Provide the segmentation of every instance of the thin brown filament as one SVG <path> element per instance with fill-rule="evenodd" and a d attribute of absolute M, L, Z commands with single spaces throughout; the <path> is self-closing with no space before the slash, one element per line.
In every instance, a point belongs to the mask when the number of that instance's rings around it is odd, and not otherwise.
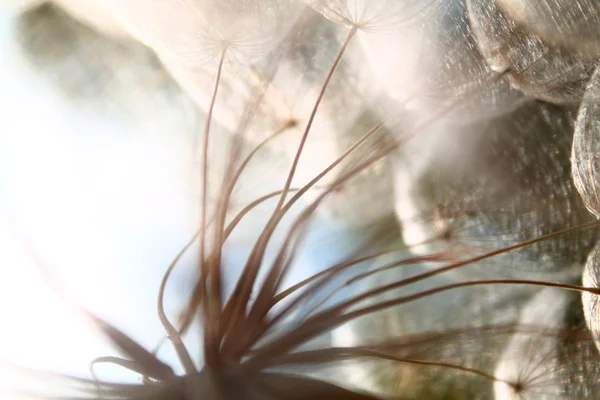
<path fill-rule="evenodd" d="M 305 321 L 299 328 L 264 347 L 257 350 L 257 356 L 249 360 L 245 365 L 250 370 L 265 367 L 271 358 L 268 354 L 272 347 L 276 346 L 278 355 L 314 336 L 354 319 L 389 308 L 411 302 L 437 294 L 461 288 L 485 285 L 522 285 L 552 287 L 579 292 L 588 292 L 600 296 L 600 288 L 589 288 L 580 286 L 531 280 L 505 280 L 497 279 L 495 280 L 487 280 L 463 282 L 441 286 L 414 294 L 387 301 L 382 301 L 371 306 L 364 307 L 341 315 L 345 308 L 341 305 L 327 310 Z M 363 300 L 371 296 L 357 296 L 352 302 Z"/>
<path fill-rule="evenodd" d="M 250 290 L 253 287 L 260 264 L 256 259 L 261 260 L 270 236 L 273 232 L 275 227 L 284 215 L 299 198 L 308 190 L 359 147 L 363 145 L 367 139 L 376 133 L 391 119 L 392 119 L 401 108 L 400 108 L 368 132 L 337 159 L 300 190 L 278 213 L 274 213 L 269 221 L 251 254 L 245 269 L 232 296 L 232 299 L 238 296 L 238 287 L 241 291 L 246 278 L 246 272 L 252 273 L 252 281 L 247 283 L 246 290 Z M 382 159 L 396 149 L 415 135 L 414 133 L 408 136 L 402 141 L 388 147 L 386 151 L 379 156 L 372 158 L 369 163 L 374 163 Z M 441 116 L 449 112 L 455 107 L 461 104 L 461 100 L 447 107 L 439 113 Z M 225 314 L 231 315 L 234 313 L 228 309 L 235 305 L 229 301 L 225 308 Z M 234 310 L 239 315 L 241 306 L 238 301 L 238 308 Z M 245 296 L 246 302 L 242 304 L 247 304 L 249 293 L 246 291 Z M 505 73 L 496 75 L 494 79 L 500 79 Z M 436 118 L 433 118 L 423 124 L 425 126 L 429 123 L 433 122 Z M 229 326 L 234 327 L 237 320 Z"/>
<path fill-rule="evenodd" d="M 417 275 L 413 277 L 389 284 L 379 288 L 370 291 L 360 296 L 361 300 L 354 298 L 343 303 L 340 307 L 349 307 L 357 302 L 367 298 L 379 295 L 385 292 L 399 288 L 422 281 L 431 277 L 469 265 L 494 257 L 498 255 L 514 251 L 564 234 L 595 227 L 600 225 L 600 221 L 595 221 L 571 228 L 568 228 L 555 232 L 511 246 L 497 250 L 440 268 Z M 549 283 L 549 286 L 554 285 Z"/>
<path fill-rule="evenodd" d="M 208 172 L 209 164 L 208 159 L 209 137 L 212 116 L 217 95 L 227 48 L 225 45 L 222 50 L 217 69 L 212 96 L 205 122 L 202 143 L 203 158 L 202 171 L 202 193 L 201 216 L 200 225 L 201 229 L 200 244 L 200 264 L 203 271 L 208 267 L 205 277 L 210 277 L 211 289 L 211 294 L 205 298 L 205 314 L 212 323 L 204 323 L 204 329 L 205 335 L 204 342 L 205 346 L 204 350 L 207 361 L 207 365 L 218 365 L 218 355 L 216 351 L 218 347 L 218 328 L 214 328 L 220 324 L 221 300 L 221 277 L 220 271 L 215 271 L 211 274 L 210 269 L 211 265 L 206 265 L 205 254 L 206 226 L 205 228 L 206 221 L 208 192 Z"/>
<path fill-rule="evenodd" d="M 385 124 L 397 116 L 404 103 L 381 122 L 374 127 L 351 146 L 338 158 L 316 176 L 307 184 L 281 209 L 280 213 L 285 214 L 298 199 L 308 190 L 333 169 L 365 143 L 368 139 L 381 130 Z M 412 133 L 406 135 L 396 143 L 389 146 L 382 155 L 385 156 L 400 147 L 414 137 L 420 129 L 415 128 Z M 421 128 L 425 127 L 439 118 L 451 111 L 456 107 L 460 106 L 461 102 L 467 100 L 467 97 L 454 103 L 442 110 L 435 116 L 422 124 Z M 384 158 L 381 156 L 376 156 L 369 162 L 373 164 Z M 506 71 L 494 76 L 493 80 L 501 79 L 505 75 Z M 474 94 L 478 93 L 475 90 Z"/>
<path fill-rule="evenodd" d="M 181 335 L 183 335 L 187 329 L 172 330 L 175 329 L 166 316 L 164 309 L 164 292 L 169 278 L 173 270 L 177 265 L 183 256 L 191 247 L 201 235 L 203 229 L 198 229 L 185 245 L 177 254 L 167 269 L 161 281 L 157 303 L 157 312 L 160 321 L 167 336 L 162 339 L 153 350 L 153 354 L 156 354 L 163 344 L 165 339 L 169 339 L 175 347 L 178 356 L 187 372 L 189 366 L 193 367 L 194 372 L 196 369 L 184 345 L 181 340 Z M 199 279 L 202 284 L 196 284 L 192 298 L 197 304 L 195 309 L 199 306 L 202 296 L 196 293 L 196 289 L 200 288 L 204 289 L 204 278 Z M 214 221 L 210 220 L 207 227 Z M 178 346 L 184 346 L 179 350 Z M 176 340 L 177 344 L 173 341 Z"/>
<path fill-rule="evenodd" d="M 333 278 L 333 275 L 329 275 L 315 284 L 296 298 L 281 311 L 272 318 L 266 325 L 266 330 L 271 328 L 288 314 L 290 314 L 293 309 L 298 307 L 301 301 L 305 301 L 309 298 Z M 421 256 L 409 258 L 386 266 L 383 268 L 392 268 L 400 266 L 418 264 L 416 263 L 430 261 L 438 259 L 441 255 L 434 255 Z M 328 301 L 338 291 L 334 291 L 330 294 L 316 306 L 306 313 L 304 317 L 300 318 L 301 320 L 306 318 L 317 309 Z M 349 262 L 350 266 L 357 263 Z M 369 260 L 375 257 L 368 257 Z M 346 264 L 341 264 L 345 267 L 346 267 Z"/>
<path fill-rule="evenodd" d="M 288 121 L 284 126 L 258 144 L 248 156 L 246 156 L 242 163 L 237 169 L 234 174 L 222 197 L 223 208 L 222 217 L 224 222 L 225 213 L 233 190 L 239 178 L 249 163 L 258 151 L 273 139 L 290 128 L 294 126 L 293 121 Z M 193 318 L 193 314 L 200 304 L 204 294 L 203 283 L 195 287 L 188 310 L 184 314 L 190 317 L 183 317 L 179 334 L 184 333 L 188 328 Z M 246 213 L 256 206 L 269 198 L 279 195 L 282 191 L 278 191 L 265 197 L 264 196 L 245 208 L 235 224 L 230 224 L 222 235 L 224 237 L 216 237 L 217 249 L 221 249 L 224 242 L 229 236 L 233 229 Z M 172 264 L 168 267 L 167 274 L 169 274 L 182 256 L 202 233 L 202 229 L 200 229 L 176 257 Z M 216 232 L 223 232 L 222 223 L 218 225 L 220 226 Z M 163 307 L 161 300 L 159 307 Z M 298 189 L 290 189 L 295 192 Z M 216 258 L 220 258 L 217 254 Z"/>
<path fill-rule="evenodd" d="M 398 251 L 398 249 L 393 249 L 373 254 L 365 257 L 342 263 L 336 265 L 312 276 L 282 292 L 274 296 L 271 302 L 270 307 L 271 308 L 276 304 L 293 293 L 310 283 L 317 279 L 326 275 L 333 274 L 338 270 L 342 270 L 365 261 L 371 260 L 386 254 L 393 252 Z"/>
<path fill-rule="evenodd" d="M 256 90 L 253 97 L 246 106 L 240 122 L 230 142 L 234 142 L 229 146 L 229 158 L 226 164 L 232 168 L 227 168 L 224 175 L 217 205 L 218 226 L 215 230 L 215 239 L 214 243 L 220 244 L 219 236 L 223 235 L 224 226 L 233 190 L 241 174 L 247 165 L 259 149 L 263 147 L 272 137 L 268 137 L 262 142 L 245 158 L 240 167 L 236 171 L 233 167 L 240 154 L 242 147 L 242 139 L 244 135 L 254 118 L 259 105 L 264 96 L 268 85 L 266 81 L 254 75 L 254 69 L 250 68 L 250 76 L 252 81 L 259 81 L 255 84 Z M 282 128 L 293 125 L 294 124 L 289 122 Z M 219 246 L 216 251 L 220 251 Z"/>
<path fill-rule="evenodd" d="M 336 326 L 345 321 L 351 319 L 397 305 L 400 305 L 443 292 L 459 288 L 483 285 L 526 285 L 548 287 L 558 288 L 582 293 L 587 292 L 596 295 L 600 295 L 600 288 L 592 288 L 576 285 L 564 284 L 549 282 L 530 280 L 506 279 L 493 279 L 489 280 L 462 282 L 442 286 L 411 295 L 388 301 L 383 301 L 377 304 L 344 314 L 339 318 L 343 322 L 336 322 Z M 325 311 L 322 315 L 316 317 L 325 319 L 324 315 L 330 312 L 333 314 L 340 314 L 345 306 L 338 309 L 333 309 Z M 358 302 L 361 296 L 357 296 L 352 302 Z M 374 296 L 368 296 L 369 298 Z"/>
<path fill-rule="evenodd" d="M 189 303 L 184 312 L 180 322 L 180 334 L 184 333 L 189 327 L 193 319 L 195 312 L 201 303 L 204 297 L 204 285 L 200 283 L 196 284 Z M 242 209 L 230 223 L 225 230 L 224 241 L 228 238 L 239 222 L 253 209 L 264 202 L 281 194 L 282 190 L 278 190 L 270 193 L 257 199 Z M 200 235 L 200 231 L 198 231 L 191 240 L 191 243 L 184 248 L 185 249 L 189 248 Z M 222 313 L 223 320 L 228 320 L 227 309 Z M 291 188 L 289 192 L 299 191 L 299 188 Z"/>
<path fill-rule="evenodd" d="M 164 294 L 167 281 L 174 268 L 182 257 L 189 249 L 193 245 L 200 234 L 201 230 L 199 230 L 179 252 L 169 266 L 161 281 L 157 303 L 157 313 L 160 321 L 167 335 L 167 337 L 176 351 L 177 355 L 187 374 L 192 374 L 197 372 L 196 368 L 184 344 L 181 339 L 181 334 L 172 324 L 169 320 L 164 310 Z"/>
<path fill-rule="evenodd" d="M 409 364 L 436 367 L 440 367 L 457 370 L 463 372 L 479 376 L 487 380 L 494 382 L 502 382 L 511 385 L 511 383 L 480 370 L 451 363 L 440 362 L 418 359 L 407 357 L 400 357 L 385 353 L 374 351 L 368 348 L 359 347 L 351 348 L 342 348 L 331 348 L 311 351 L 299 352 L 284 356 L 276 359 L 273 364 L 279 366 L 283 365 L 328 363 L 346 360 L 352 360 L 362 358 L 371 358 Z"/>
<path fill-rule="evenodd" d="M 221 263 L 223 247 L 224 243 L 228 236 L 225 230 L 225 222 L 230 199 L 237 182 L 239 178 L 255 154 L 265 145 L 273 139 L 290 128 L 294 126 L 293 121 L 287 121 L 284 125 L 256 146 L 237 169 L 230 181 L 226 175 L 223 182 L 224 191 L 220 197 L 217 213 L 218 221 L 214 231 L 214 240 L 215 246 L 206 263 L 211 266 L 213 280 L 215 276 L 221 277 Z M 214 321 L 219 325 L 216 329 L 219 333 L 220 338 L 223 331 L 219 321 Z M 219 299 L 219 310 L 222 316 L 222 301 Z M 231 152 L 233 157 L 235 151 L 235 150 Z M 228 185 L 228 179 L 230 182 Z"/>
<path fill-rule="evenodd" d="M 415 349 L 425 345 L 429 346 L 447 343 L 455 343 L 457 339 L 471 338 L 470 340 L 478 339 L 484 334 L 488 337 L 511 335 L 515 334 L 536 336 L 540 337 L 569 338 L 573 333 L 580 333 L 580 329 L 564 332 L 566 331 L 553 328 L 547 328 L 534 325 L 524 325 L 514 323 L 493 325 L 486 325 L 474 328 L 473 327 L 449 329 L 443 332 L 422 332 L 389 338 L 368 345 L 357 347 L 379 352 L 397 352 L 410 349 L 413 353 Z M 327 352 L 328 348 L 323 349 L 307 350 L 277 355 L 270 361 L 271 365 L 276 365 L 280 359 L 286 359 L 300 354 L 316 352 Z M 249 350 L 246 354 L 249 358 L 258 354 L 258 350 Z"/>
<path fill-rule="evenodd" d="M 350 313 L 339 316 L 346 309 L 360 301 L 424 280 L 428 278 L 508 252 L 523 248 L 548 239 L 567 233 L 579 230 L 588 229 L 600 225 L 600 221 L 596 221 L 576 227 L 564 229 L 547 235 L 463 261 L 380 287 L 346 301 L 331 309 L 326 310 L 306 320 L 294 331 L 257 350 L 256 362 L 273 357 L 271 353 L 278 354 L 298 345 L 322 332 L 333 328 L 344 322 L 368 313 L 361 309 L 364 314 Z M 578 286 L 555 284 L 547 282 L 514 280 L 498 280 L 489 282 L 508 283 L 556 287 L 573 290 L 582 291 L 598 294 L 600 289 L 585 288 Z M 385 307 L 381 307 L 381 309 L 394 306 L 394 299 L 390 302 L 387 302 Z M 476 285 L 478 281 L 463 283 L 461 285 Z M 343 322 L 338 322 L 334 317 L 343 318 Z M 373 312 L 373 307 L 368 307 Z M 304 329 L 310 333 L 304 333 Z M 349 319 L 348 315 L 353 315 Z"/>
<path fill-rule="evenodd" d="M 383 152 L 377 154 L 353 169 L 348 174 L 344 175 L 336 181 L 303 212 L 296 222 L 288 235 L 288 239 L 298 226 L 298 223 L 302 223 L 304 219 L 313 214 L 316 209 L 325 198 L 344 184 L 348 180 L 357 175 L 376 162 L 380 160 L 396 148 L 396 144 Z M 321 179 L 341 162 L 360 146 L 371 136 L 377 132 L 385 123 L 385 121 L 379 124 L 366 134 L 343 154 L 314 178 L 306 185 L 281 209 L 279 218 L 275 221 L 276 225 L 282 217 L 301 196 Z M 276 293 L 270 293 L 271 299 Z M 273 264 L 271 271 L 277 266 Z M 263 295 L 262 290 L 259 295 Z"/>
<path fill-rule="evenodd" d="M 240 167 L 236 169 L 233 167 L 240 154 L 242 149 L 241 140 L 254 119 L 258 108 L 264 96 L 270 80 L 269 78 L 264 79 L 255 75 L 254 69 L 250 66 L 250 80 L 254 82 L 255 88 L 252 98 L 245 107 L 244 112 L 232 139 L 233 144 L 230 145 L 229 158 L 226 165 L 231 166 L 225 171 L 217 205 L 217 227 L 214 231 L 216 244 L 222 244 L 222 239 L 226 217 L 232 194 L 235 186 L 240 176 L 256 153 L 270 141 L 281 133 L 295 125 L 295 120 L 287 120 L 275 133 L 266 138 L 253 149 L 249 155 L 245 157 Z M 217 245 L 215 251 L 219 252 L 222 251 L 222 246 Z M 220 258 L 220 254 L 217 254 L 216 259 Z M 230 48 L 234 46 L 230 43 Z"/>
<path fill-rule="evenodd" d="M 272 268 L 269 271 L 261 287 L 258 291 L 259 295 L 252 305 L 247 317 L 239 319 L 239 326 L 232 327 L 223 346 L 223 351 L 238 357 L 244 352 L 238 350 L 244 346 L 245 342 L 243 338 L 249 336 L 254 339 L 258 337 L 251 333 L 257 330 L 264 320 L 263 310 L 269 306 L 264 303 L 268 303 L 280 285 L 286 274 L 293 264 L 294 258 L 304 234 L 301 232 L 296 235 L 290 234 L 286 237 L 285 241 L 272 264 Z M 297 222 L 303 222 L 295 225 L 300 231 L 305 231 L 307 219 L 300 218 Z M 291 243 L 296 236 L 295 244 L 291 245 Z M 289 231 L 297 232 L 293 228 Z M 291 253 L 288 257 L 287 253 Z"/>
<path fill-rule="evenodd" d="M 357 149 L 365 143 L 368 139 L 379 131 L 386 123 L 397 115 L 398 109 L 364 135 L 331 164 L 314 178 L 297 193 L 290 201 L 288 207 L 296 201 L 309 189 L 346 158 Z M 296 285 L 284 292 L 274 297 L 273 304 L 277 303 L 284 297 L 285 297 L 298 288 L 307 284 L 323 275 L 328 274 L 329 269 L 319 273 Z M 438 237 L 416 244 L 418 245 L 427 244 Z M 399 146 L 395 145 L 390 150 L 394 149 Z M 332 269 L 338 268 L 336 266 L 329 268 Z M 385 252 L 379 255 L 387 254 Z"/>
<path fill-rule="evenodd" d="M 369 138 L 379 131 L 387 122 L 397 114 L 397 110 L 387 118 L 378 124 L 356 142 L 339 157 L 299 191 L 280 211 L 278 217 L 276 212 L 268 223 L 264 233 L 268 234 L 266 238 L 262 243 L 259 252 L 262 255 L 272 232 L 283 216 L 301 196 L 340 163 L 358 148 L 364 144 L 368 138 Z M 256 246 L 258 246 L 261 242 L 260 238 Z M 260 263 L 254 268 L 260 268 Z M 229 315 L 227 306 L 225 312 Z M 258 291 L 261 295 L 265 292 L 262 291 Z M 380 159 L 380 157 L 376 157 L 375 160 Z M 254 275 L 254 279 L 256 279 L 256 275 Z M 239 281 L 243 281 L 241 277 Z M 253 287 L 254 282 L 252 282 Z"/>
<path fill-rule="evenodd" d="M 256 333 L 251 337 L 246 346 L 246 351 L 266 332 L 273 328 L 276 324 L 288 315 L 304 301 L 308 300 L 312 294 L 316 292 L 334 277 L 336 273 L 344 269 L 362 262 L 375 258 L 378 255 L 373 255 L 356 260 L 343 263 L 333 267 L 334 271 L 329 270 L 323 271 L 317 275 L 325 277 L 300 295 L 292 300 L 286 307 L 269 320 L 266 320 L 260 327 L 260 331 Z M 396 266 L 414 264 L 423 261 L 429 260 L 432 256 L 423 256 L 407 259 L 394 264 Z M 301 316 L 300 320 L 306 319 L 315 310 L 327 301 L 333 295 L 329 294 L 326 298 L 302 317 Z M 276 303 L 272 301 L 267 310 L 270 310 Z M 300 283 L 308 281 L 313 281 L 314 276 Z M 296 290 L 301 288 L 297 286 Z M 263 317 L 266 316 L 266 312 Z"/>
<path fill-rule="evenodd" d="M 359 281 L 368 277 L 397 267 L 413 265 L 422 262 L 439 262 L 446 261 L 448 255 L 444 253 L 439 253 L 420 257 L 416 257 L 398 262 L 391 263 L 386 265 L 364 273 L 358 274 L 342 283 L 341 285 L 332 291 L 322 300 L 305 314 L 300 320 L 306 319 L 312 314 L 313 314 L 321 307 L 337 294 L 344 289 Z"/>
<path fill-rule="evenodd" d="M 218 213 L 219 217 L 219 221 L 217 229 L 215 231 L 215 249 L 216 253 L 215 258 L 220 260 L 221 256 L 222 247 L 225 241 L 231 232 L 229 228 L 225 229 L 225 222 L 228 205 L 233 191 L 241 175 L 256 153 L 262 149 L 269 142 L 295 125 L 294 121 L 288 121 L 280 128 L 257 145 L 243 161 L 241 165 L 236 169 L 231 179 L 229 184 L 225 185 L 226 189 L 223 192 L 220 209 Z"/>
<path fill-rule="evenodd" d="M 235 187 L 241 175 L 245 169 L 256 153 L 272 140 L 296 125 L 294 121 L 288 121 L 288 122 L 265 139 L 255 147 L 247 157 L 243 160 L 242 164 L 238 167 L 233 176 L 230 183 L 225 191 L 224 198 L 228 202 Z M 222 242 L 218 241 L 216 243 L 220 244 Z M 277 193 L 281 193 L 284 191 L 280 191 Z"/>
<path fill-rule="evenodd" d="M 340 177 L 323 193 L 316 198 L 302 213 L 290 229 L 286 237 L 282 251 L 285 249 L 292 237 L 302 227 L 324 199 L 347 181 L 360 173 L 370 166 L 376 161 L 383 158 L 389 154 L 390 148 L 386 151 L 382 151 L 360 164 L 356 167 Z M 266 293 L 266 291 L 261 291 L 250 312 L 250 316 L 243 321 L 240 321 L 238 326 L 233 326 L 232 332 L 246 332 L 258 329 L 264 333 L 264 328 L 258 326 L 257 320 L 263 319 L 270 308 L 270 303 L 275 293 L 279 288 L 275 287 L 272 293 Z M 250 344 L 244 344 L 242 352 L 246 351 L 261 335 L 251 335 Z M 281 270 L 274 263 L 269 274 L 274 271 L 279 271 L 284 274 L 288 271 L 285 269 Z M 227 340 L 230 341 L 236 337 L 230 335 Z M 286 204 L 285 209 L 290 204 Z"/>
<path fill-rule="evenodd" d="M 280 212 L 292 182 L 298 162 L 320 104 L 330 81 L 341 60 L 344 53 L 356 32 L 356 28 L 352 28 L 340 49 L 328 73 L 314 106 L 305 129 L 285 184 L 279 201 L 263 232 L 258 239 L 250 255 L 247 263 L 230 299 L 225 306 L 226 312 L 231 307 L 234 309 L 228 313 L 232 318 L 229 324 L 232 330 L 238 325 L 247 304 L 258 274 L 265 250 L 270 238 L 282 216 Z"/>
<path fill-rule="evenodd" d="M 159 317 L 161 313 L 165 315 L 164 308 L 163 294 L 166 283 L 175 266 L 179 263 L 179 261 L 183 256 L 196 241 L 199 237 L 201 233 L 200 228 L 192 237 L 185 246 L 181 249 L 172 262 L 165 273 L 161 282 L 161 291 L 159 291 L 158 306 L 158 311 Z M 197 300 L 199 306 L 202 296 L 196 295 L 196 288 L 203 288 L 203 285 L 197 284 L 195 287 L 194 294 L 192 297 L 192 301 L 196 302 Z M 162 339 L 152 352 L 155 354 L 157 353 L 166 338 Z M 179 329 L 178 333 L 179 337 L 185 333 L 186 329 Z"/>
<path fill-rule="evenodd" d="M 85 314 L 94 325 L 101 330 L 104 335 L 122 352 L 128 356 L 138 365 L 144 369 L 144 375 L 152 377 L 161 380 L 167 380 L 175 375 L 171 367 L 161 361 L 154 355 L 124 333 L 115 327 L 109 324 L 100 318 L 88 313 Z"/>
<path fill-rule="evenodd" d="M 279 211 L 285 201 L 287 193 L 292 181 L 307 138 L 313 123 L 320 104 L 322 100 L 333 75 L 337 68 L 348 46 L 357 32 L 357 27 L 352 27 L 347 36 L 344 42 L 340 48 L 323 84 L 314 105 L 304 131 L 289 173 L 285 183 L 283 192 L 279 201 L 276 207 L 275 212 Z"/>
<path fill-rule="evenodd" d="M 399 251 L 405 248 L 403 245 L 402 248 L 385 250 L 374 254 L 351 260 L 340 263 L 337 264 L 311 276 L 295 284 L 274 296 L 271 302 L 272 307 L 299 290 L 318 279 L 325 277 L 329 277 L 337 273 L 363 262 L 369 261 L 388 254 Z"/>

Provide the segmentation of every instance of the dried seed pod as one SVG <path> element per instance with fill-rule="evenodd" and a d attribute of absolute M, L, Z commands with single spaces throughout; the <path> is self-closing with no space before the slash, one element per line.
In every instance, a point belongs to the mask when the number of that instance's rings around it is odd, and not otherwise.
<path fill-rule="evenodd" d="M 586 85 L 592 73 L 596 63 L 595 59 L 584 58 L 574 55 L 570 52 L 548 45 L 538 36 L 531 33 L 506 17 L 499 8 L 496 1 L 480 0 L 467 0 L 469 16 L 477 41 L 478 47 L 492 69 L 505 73 L 509 78 L 512 85 L 532 97 L 556 103 L 577 103 L 583 98 Z"/>
<path fill-rule="evenodd" d="M 397 159 L 396 176 L 396 211 L 403 226 L 403 236 L 412 249 L 420 255 L 444 250 L 462 250 L 469 254 L 476 254 L 527 240 L 550 232 L 575 226 L 592 220 L 576 190 L 570 175 L 571 142 L 574 120 L 574 109 L 540 103 L 533 103 L 522 107 L 505 117 L 455 130 L 442 126 L 425 133 L 422 145 L 427 152 L 419 150 L 420 137 L 416 137 L 413 146 Z M 495 260 L 503 272 L 510 271 L 509 264 L 530 271 L 568 271 L 570 266 L 582 265 L 597 236 L 595 229 L 561 236 Z"/>
<path fill-rule="evenodd" d="M 600 195 L 598 191 L 600 187 L 599 164 L 600 158 L 600 106 L 593 102 L 588 102 L 584 101 L 580 108 L 575 127 L 572 150 L 572 173 L 574 183 L 589 211 L 597 217 L 600 217 Z M 600 69 L 597 69 L 590 81 L 586 93 L 585 97 L 594 98 L 600 95 Z"/>
<path fill-rule="evenodd" d="M 545 42 L 572 52 L 583 58 L 594 58 L 600 55 L 600 1 L 594 0 L 497 0 L 496 4 L 509 18 L 517 23 L 522 28 L 538 36 Z"/>

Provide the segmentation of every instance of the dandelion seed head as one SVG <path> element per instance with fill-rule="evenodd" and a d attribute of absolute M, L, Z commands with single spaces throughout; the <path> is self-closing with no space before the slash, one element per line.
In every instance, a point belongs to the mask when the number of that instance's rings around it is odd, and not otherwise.
<path fill-rule="evenodd" d="M 198 203 L 192 219 L 197 233 L 169 266 L 160 285 L 157 313 L 180 369 L 109 322 L 83 312 L 121 354 L 97 359 L 93 364 L 125 369 L 140 378 L 136 384 L 112 384 L 101 379 L 81 381 L 89 398 L 153 400 L 357 398 L 497 398 L 598 393 L 583 360 L 595 360 L 584 339 L 562 340 L 570 305 L 566 290 L 585 292 L 584 304 L 594 299 L 594 290 L 570 284 L 580 278 L 583 260 L 598 238 L 585 194 L 594 178 L 570 178 L 570 160 L 584 160 L 580 148 L 569 158 L 578 102 L 595 94 L 586 87 L 591 61 L 543 40 L 553 32 L 528 30 L 497 2 L 420 0 L 410 1 L 219 1 L 161 0 L 154 2 L 109 0 L 97 5 L 104 15 L 74 3 L 65 7 L 72 15 L 106 33 L 125 32 L 157 55 L 156 63 L 175 85 L 201 126 L 190 149 L 197 162 L 190 174 Z M 324 215 L 336 219 L 334 226 L 375 232 L 357 235 L 362 246 L 304 281 L 288 283 L 296 268 L 310 268 L 299 261 L 314 221 L 325 221 Z M 188 250 L 193 253 L 192 289 L 180 314 L 165 310 L 165 289 Z M 532 354 L 531 336 L 519 330 L 524 324 L 534 324 L 541 343 Z M 569 391 L 569 384 L 578 379 L 586 382 L 579 391 Z M 241 235 L 250 251 L 243 254 L 235 235 Z M 343 253 L 344 246 L 332 239 L 331 250 Z M 192 353 L 194 340 L 202 347 L 200 359 Z M 202 333 L 185 336 L 192 325 Z"/>

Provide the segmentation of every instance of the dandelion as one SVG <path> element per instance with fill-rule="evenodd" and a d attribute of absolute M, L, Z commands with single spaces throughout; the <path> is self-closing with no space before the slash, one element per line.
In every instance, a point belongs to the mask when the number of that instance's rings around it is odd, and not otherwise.
<path fill-rule="evenodd" d="M 564 322 L 569 311 L 568 291 L 580 293 L 591 302 L 600 294 L 596 285 L 577 286 L 584 257 L 596 242 L 598 222 L 590 218 L 569 177 L 571 136 L 575 120 L 573 107 L 536 100 L 510 86 L 511 67 L 496 72 L 476 49 L 479 38 L 464 2 L 410 1 L 402 2 L 308 1 L 309 9 L 294 1 L 191 2 L 157 1 L 155 9 L 139 2 L 108 2 L 101 7 L 126 31 L 155 51 L 166 69 L 193 98 L 203 119 L 200 150 L 197 232 L 175 258 L 161 280 L 156 308 L 167 341 L 175 352 L 181 372 L 117 327 L 87 310 L 81 313 L 115 345 L 122 355 L 97 358 L 92 365 L 111 364 L 139 375 L 141 383 L 114 383 L 102 379 L 64 378 L 79 389 L 79 398 L 102 399 L 373 399 L 398 397 L 419 398 L 506 398 L 533 394 L 573 393 L 573 398 L 597 395 L 594 369 L 582 371 L 583 362 L 597 360 L 583 336 L 562 340 L 575 322 Z M 372 228 L 355 251 L 305 279 L 288 284 L 314 219 L 332 197 L 353 198 L 345 187 L 370 172 L 375 177 L 395 175 L 396 210 L 403 239 L 386 211 L 352 208 L 363 226 Z M 369 89 L 362 79 L 380 79 L 361 58 L 372 34 L 394 35 L 412 29 L 420 34 L 433 34 L 436 26 L 441 27 L 434 39 L 419 42 L 421 55 L 431 49 L 435 62 L 415 91 Z M 260 177 L 250 182 L 247 174 L 256 160 L 288 134 L 295 140 L 284 140 L 288 161 L 266 193 L 233 198 L 241 183 L 262 186 Z M 165 309 L 165 293 L 175 269 L 196 246 L 194 286 L 178 319 Z M 241 271 L 236 277 L 226 261 L 231 238 L 260 206 L 267 210 L 252 231 L 250 253 L 237 258 Z M 325 151 L 307 144 L 318 135 L 344 137 Z M 186 335 L 196 323 L 200 326 L 201 360 L 193 356 L 193 338 Z M 397 158 L 389 175 L 373 173 L 392 155 Z M 587 383 L 579 393 L 569 392 L 568 385 L 580 379 Z M 531 352 L 531 337 L 547 339 L 537 352 Z M 50 399 L 45 392 L 19 393 Z M 479 102 L 481 115 L 468 115 Z M 416 108 L 408 100 L 421 96 Z"/>

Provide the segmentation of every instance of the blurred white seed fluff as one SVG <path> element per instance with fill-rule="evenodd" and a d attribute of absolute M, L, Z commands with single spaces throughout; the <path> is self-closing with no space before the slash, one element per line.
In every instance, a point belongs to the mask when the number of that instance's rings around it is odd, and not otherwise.
<path fill-rule="evenodd" d="M 496 0 L 496 4 L 510 18 L 526 29 L 534 33 L 547 42 L 577 53 L 582 57 L 596 57 L 600 55 L 600 0 Z"/>
<path fill-rule="evenodd" d="M 586 205 L 589 211 L 593 213 L 596 217 L 600 217 L 600 107 L 597 103 L 585 101 L 589 98 L 597 98 L 600 94 L 600 69 L 597 68 L 589 82 L 584 101 L 580 107 L 575 128 L 571 159 L 573 180 L 578 191 Z"/>
<path fill-rule="evenodd" d="M 162 57 L 175 60 L 193 68 L 198 67 L 209 61 L 217 59 L 222 52 L 227 48 L 227 56 L 242 62 L 253 61 L 263 56 L 275 47 L 286 35 L 301 10 L 298 2 L 283 0 L 155 0 L 151 2 L 143 0 L 97 0 L 98 4 L 121 23 L 134 36 L 155 50 Z"/>
<path fill-rule="evenodd" d="M 249 64 L 261 61 L 286 37 L 303 8 L 301 3 L 281 0 L 204 1 L 186 0 L 158 0 L 150 3 L 143 0 L 122 1 L 118 0 L 89 0 L 101 7 L 133 36 L 154 50 L 181 86 L 188 91 L 203 109 L 208 110 L 218 61 L 223 52 L 225 62 L 219 90 L 229 92 L 224 95 L 231 104 L 226 107 L 215 107 L 216 119 L 227 122 L 226 127 L 237 126 L 242 109 L 252 95 L 248 88 L 266 83 L 260 73 L 253 74 Z M 63 0 L 70 3 L 74 0 Z"/>
<path fill-rule="evenodd" d="M 586 84 L 592 73 L 597 60 L 580 57 L 562 49 L 549 46 L 538 36 L 523 29 L 514 21 L 506 17 L 499 9 L 496 1 L 482 0 L 467 0 L 469 16 L 480 51 L 494 70 L 505 72 L 514 86 L 532 97 L 556 103 L 577 103 L 583 96 Z"/>
<path fill-rule="evenodd" d="M 401 26 L 394 30 L 389 30 L 359 32 L 359 38 L 375 77 L 391 97 L 398 101 L 406 103 L 406 107 L 417 114 L 420 120 L 436 120 L 442 117 L 454 122 L 465 123 L 488 118 L 508 112 L 526 100 L 522 93 L 512 88 L 506 79 L 490 67 L 478 51 L 474 51 L 477 45 L 467 16 L 465 4 L 462 0 L 437 4 L 428 14 L 424 16 L 421 23 Z"/>
<path fill-rule="evenodd" d="M 495 400 L 511 400 L 534 399 L 538 400 L 567 399 L 561 395 L 562 391 L 562 380 L 556 379 L 553 375 L 559 366 L 556 356 L 558 340 L 550 335 L 540 337 L 536 334 L 516 332 L 508 344 L 497 364 L 493 375 L 499 379 L 494 385 Z M 563 328 L 565 316 L 570 299 L 569 293 L 563 290 L 552 288 L 545 288 L 530 299 L 521 312 L 519 323 L 528 326 L 542 326 L 546 328 Z"/>
<path fill-rule="evenodd" d="M 390 31 L 395 31 L 403 27 L 416 25 L 431 16 L 443 2 L 442 0 L 303 0 L 309 5 L 328 19 L 336 23 L 365 32 Z"/>
<path fill-rule="evenodd" d="M 584 314 L 587 325 L 593 336 L 596 347 L 600 350 L 600 304 L 598 296 L 585 292 L 582 295 L 582 301 Z M 600 242 L 590 253 L 584 270 L 582 281 L 584 286 L 596 288 L 600 288 Z"/>

